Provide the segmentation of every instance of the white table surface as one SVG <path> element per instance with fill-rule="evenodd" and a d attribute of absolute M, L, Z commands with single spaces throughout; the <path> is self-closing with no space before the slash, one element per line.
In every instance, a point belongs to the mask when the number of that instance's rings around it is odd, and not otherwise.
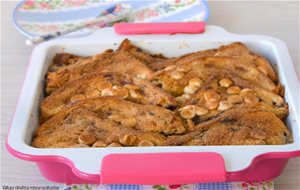
<path fill-rule="evenodd" d="M 13 28 L 11 20 L 11 15 L 13 8 L 17 2 L 15 1 L 2 1 L 1 4 L 1 64 L 1 141 L 1 175 L 2 185 L 50 185 L 54 183 L 48 181 L 41 176 L 35 164 L 17 159 L 8 154 L 4 145 L 9 123 L 20 91 L 21 85 L 29 59 L 32 48 L 25 45 L 25 38 Z M 219 25 L 231 32 L 246 34 L 263 34 L 276 37 L 284 41 L 288 46 L 293 62 L 296 66 L 299 75 L 299 1 L 294 1 L 290 2 L 284 1 L 260 1 L 256 2 L 250 1 L 234 1 L 230 2 L 214 1 L 209 1 L 211 13 L 208 24 Z M 275 190 L 290 190 L 300 189 L 300 158 L 290 160 L 284 171 L 279 177 L 275 179 Z"/>

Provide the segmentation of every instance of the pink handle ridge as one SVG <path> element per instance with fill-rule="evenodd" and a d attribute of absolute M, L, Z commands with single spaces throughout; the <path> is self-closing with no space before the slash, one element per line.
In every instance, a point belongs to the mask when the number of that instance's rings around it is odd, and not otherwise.
<path fill-rule="evenodd" d="M 174 184 L 186 184 L 204 182 L 224 182 L 226 179 L 226 173 L 224 161 L 220 154 L 206 152 L 198 153 L 156 153 L 134 154 L 111 154 L 104 157 L 101 168 L 100 175 L 100 184 L 137 184 L 152 185 L 159 184 L 157 185 Z"/>
<path fill-rule="evenodd" d="M 192 33 L 190 34 L 199 33 L 203 33 L 205 30 L 205 22 L 171 22 L 169 23 L 116 23 L 114 26 L 115 32 L 118 34 L 166 34 L 185 33 Z"/>

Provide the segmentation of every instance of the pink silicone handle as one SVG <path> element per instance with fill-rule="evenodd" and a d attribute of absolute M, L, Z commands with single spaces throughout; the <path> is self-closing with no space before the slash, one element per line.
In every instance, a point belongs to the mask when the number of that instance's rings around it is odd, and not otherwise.
<path fill-rule="evenodd" d="M 205 30 L 205 22 L 180 22 L 176 23 L 172 22 L 173 23 L 116 23 L 114 26 L 115 32 L 118 34 L 166 34 L 185 33 L 203 33 Z"/>
<path fill-rule="evenodd" d="M 226 179 L 226 172 L 223 157 L 216 153 L 206 153 L 158 153 L 136 154 L 111 154 L 104 157 L 101 168 L 100 175 L 100 183 L 105 184 L 146 184 L 150 185 L 159 184 L 186 184 L 204 182 L 224 182 Z"/>

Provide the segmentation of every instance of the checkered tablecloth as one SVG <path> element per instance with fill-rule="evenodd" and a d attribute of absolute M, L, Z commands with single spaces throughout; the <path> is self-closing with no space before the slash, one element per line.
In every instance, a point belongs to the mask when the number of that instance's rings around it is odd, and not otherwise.
<path fill-rule="evenodd" d="M 274 185 L 272 181 L 264 181 L 262 182 L 236 182 L 230 183 L 232 182 L 220 183 L 208 183 L 196 184 L 174 185 L 121 185 L 123 184 L 115 185 L 86 185 L 88 184 L 80 185 L 75 185 L 73 184 L 65 185 L 64 190 L 274 190 Z"/>

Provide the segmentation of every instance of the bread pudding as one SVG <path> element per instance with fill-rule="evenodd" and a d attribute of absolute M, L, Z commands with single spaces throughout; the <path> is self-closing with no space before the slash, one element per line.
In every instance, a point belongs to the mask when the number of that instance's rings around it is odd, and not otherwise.
<path fill-rule="evenodd" d="M 293 141 L 291 133 L 285 124 L 285 120 L 288 115 L 288 105 L 284 99 L 284 89 L 278 80 L 276 73 L 265 58 L 253 52 L 242 43 L 236 42 L 213 49 L 190 53 L 182 56 L 169 58 L 161 54 L 151 54 L 132 44 L 129 39 L 125 39 L 116 51 L 110 49 L 96 55 L 84 57 L 67 53 L 60 53 L 55 56 L 46 75 L 45 96 L 40 105 L 40 124 L 33 137 L 32 146 L 39 148 L 121 147 L 142 146 L 196 146 L 219 145 L 274 145 L 291 143 Z"/>

